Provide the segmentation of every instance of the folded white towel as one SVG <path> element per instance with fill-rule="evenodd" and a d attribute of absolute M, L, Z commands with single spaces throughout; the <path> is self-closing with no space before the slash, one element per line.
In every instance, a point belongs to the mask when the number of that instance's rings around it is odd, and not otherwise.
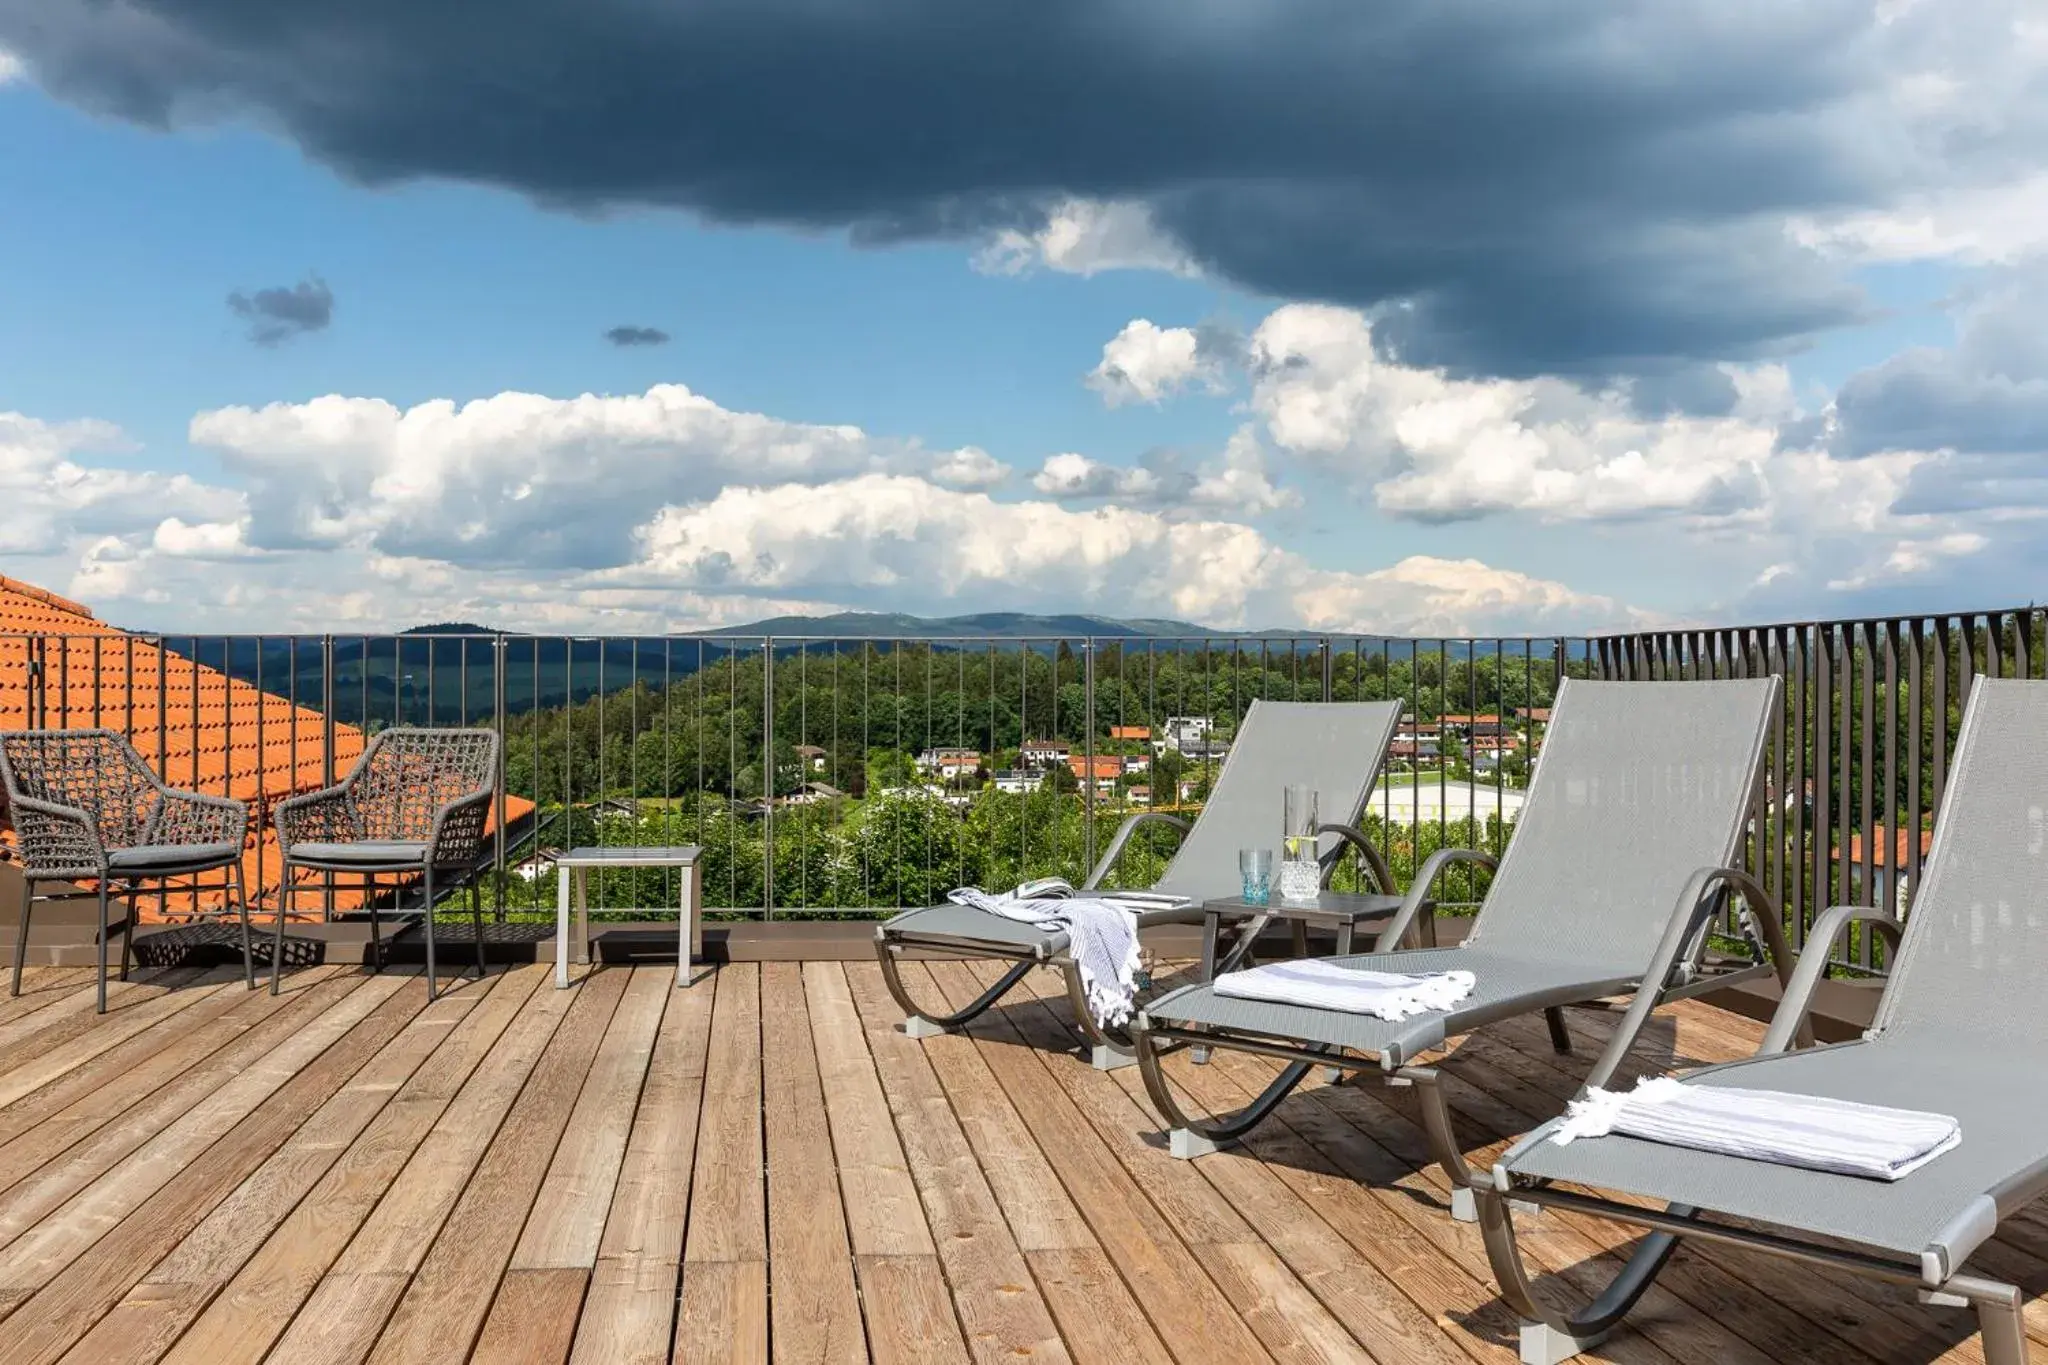
<path fill-rule="evenodd" d="M 1399 974 L 1351 967 L 1326 959 L 1307 959 L 1275 963 L 1217 976 L 1212 986 L 1219 995 L 1370 1015 L 1394 1022 L 1419 1014 L 1446 1011 L 1470 994 L 1476 981 L 1472 972 L 1460 970 L 1421 974 Z"/>
<path fill-rule="evenodd" d="M 1065 931 L 1069 937 L 1069 952 L 1077 966 L 1090 1012 L 1100 1027 L 1122 1027 L 1133 1012 L 1140 958 L 1134 907 L 1098 897 L 1019 898 L 1013 893 L 995 895 L 971 886 L 950 892 L 947 900 L 1040 927 Z"/>
<path fill-rule="evenodd" d="M 1559 1144 L 1616 1133 L 1683 1147 L 1790 1166 L 1889 1181 L 1897 1180 L 1960 1144 L 1959 1121 L 1949 1116 L 1783 1092 L 1688 1085 L 1673 1077 L 1645 1078 L 1630 1092 L 1595 1089 L 1570 1105 L 1567 1118 L 1550 1136 Z"/>

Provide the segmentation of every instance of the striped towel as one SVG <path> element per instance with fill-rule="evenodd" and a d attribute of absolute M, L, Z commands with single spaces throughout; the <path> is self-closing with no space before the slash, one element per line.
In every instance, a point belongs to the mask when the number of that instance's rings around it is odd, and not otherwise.
<path fill-rule="evenodd" d="M 1550 1137 L 1560 1145 L 1613 1133 L 1709 1152 L 1801 1168 L 1888 1181 L 1898 1180 L 1961 1143 L 1959 1121 L 1949 1116 L 1783 1092 L 1688 1085 L 1672 1077 L 1645 1078 L 1630 1092 L 1595 1089 L 1569 1106 L 1568 1115 Z"/>
<path fill-rule="evenodd" d="M 947 900 L 1015 920 L 1068 933 L 1070 953 L 1078 969 L 1090 1013 L 1101 1028 L 1122 1027 L 1133 1013 L 1140 959 L 1136 912 L 1128 905 L 1100 897 L 1019 898 L 1013 893 L 997 895 L 969 886 L 949 893 Z"/>
<path fill-rule="evenodd" d="M 1217 995 L 1369 1015 L 1391 1021 L 1449 1009 L 1470 994 L 1476 980 L 1471 972 L 1462 970 L 1420 974 L 1391 973 L 1351 967 L 1326 959 L 1305 959 L 1274 963 L 1218 976 L 1212 984 Z"/>

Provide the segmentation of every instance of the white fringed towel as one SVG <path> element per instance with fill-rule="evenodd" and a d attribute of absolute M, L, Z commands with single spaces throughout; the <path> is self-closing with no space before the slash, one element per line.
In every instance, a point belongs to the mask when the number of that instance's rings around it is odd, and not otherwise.
<path fill-rule="evenodd" d="M 1960 1122 L 1949 1116 L 1783 1092 L 1688 1085 L 1670 1076 L 1642 1079 L 1632 1092 L 1595 1089 L 1569 1106 L 1568 1116 L 1550 1136 L 1559 1145 L 1612 1133 L 1741 1158 L 1885 1181 L 1895 1181 L 1960 1144 Z"/>
<path fill-rule="evenodd" d="M 1449 1010 L 1469 995 L 1476 981 L 1471 972 L 1459 970 L 1421 974 L 1401 974 L 1354 968 L 1324 959 L 1305 959 L 1270 964 L 1218 976 L 1212 984 L 1217 995 L 1369 1015 L 1390 1021 L 1400 1021 L 1415 1015 Z"/>
<path fill-rule="evenodd" d="M 1062 930 L 1069 935 L 1069 952 L 1077 966 L 1090 1012 L 1100 1027 L 1122 1027 L 1132 1015 L 1140 960 L 1135 909 L 1129 905 L 1098 897 L 1080 897 L 1019 899 L 1014 893 L 995 895 L 970 886 L 950 892 L 947 900 L 1043 928 Z"/>

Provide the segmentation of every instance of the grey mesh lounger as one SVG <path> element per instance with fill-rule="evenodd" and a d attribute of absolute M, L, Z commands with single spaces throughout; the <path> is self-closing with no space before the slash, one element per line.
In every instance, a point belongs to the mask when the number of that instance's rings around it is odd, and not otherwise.
<path fill-rule="evenodd" d="M 1700 682 L 1563 682 L 1518 825 L 1468 937 L 1456 947 L 1392 951 L 1440 873 L 1455 862 L 1496 863 L 1475 850 L 1442 849 L 1428 858 L 1373 953 L 1337 960 L 1363 968 L 1409 972 L 1466 969 L 1477 977 L 1473 993 L 1454 1010 L 1389 1022 L 1361 1014 L 1228 998 L 1206 985 L 1187 986 L 1149 1003 L 1133 1031 L 1148 1093 L 1170 1128 L 1169 1148 L 1176 1157 L 1198 1156 L 1253 1129 L 1317 1065 L 1356 1072 L 1377 1068 L 1395 1084 L 1415 1084 L 1432 1153 L 1452 1179 L 1454 1217 L 1476 1218 L 1472 1184 L 1434 1069 L 1412 1059 L 1460 1034 L 1504 1018 L 1544 1010 L 1556 1049 L 1570 1051 L 1561 1006 L 1636 993 L 1635 1029 L 1658 1004 L 1772 972 L 1789 974 L 1778 913 L 1764 890 L 1732 864 L 1757 801 L 1765 740 L 1780 700 L 1777 679 Z M 1163 1057 L 1184 1047 L 1230 1049 L 1279 1059 L 1288 1063 L 1264 1092 L 1236 1114 L 1200 1119 L 1183 1110 L 1163 1069 Z M 1712 969 L 1703 962 L 1708 928 L 1731 891 L 1741 898 L 1751 963 Z M 1632 1034 L 1622 1030 L 1599 1066 L 1625 1053 Z"/>
<path fill-rule="evenodd" d="M 1188 907 L 1141 912 L 1139 926 L 1200 922 L 1202 901 L 1234 896 L 1242 889 L 1236 854 L 1242 847 L 1278 847 L 1285 785 L 1314 786 L 1326 821 L 1325 876 L 1348 844 L 1358 849 L 1380 891 L 1391 896 L 1395 888 L 1383 858 L 1356 825 L 1379 774 L 1403 709 L 1399 702 L 1317 703 L 1253 701 L 1203 808 L 1193 824 L 1164 812 L 1138 812 L 1122 823 L 1083 888 L 1099 888 L 1139 826 L 1162 823 L 1184 832 L 1182 843 L 1153 891 L 1191 898 Z M 946 904 L 898 914 L 877 928 L 877 952 L 887 987 L 906 1013 L 905 1032 L 920 1038 L 955 1028 L 987 1010 L 1036 965 L 1051 966 L 1063 971 L 1076 1020 L 1090 1046 L 1093 1065 L 1106 1069 L 1132 1061 L 1129 1037 L 1099 1029 L 1088 1013 L 1065 935 L 968 907 Z M 948 1013 L 916 1003 L 898 973 L 898 960 L 905 950 L 1015 962 L 986 992 L 960 1010 Z M 1265 922 L 1255 919 L 1239 936 L 1255 935 Z"/>
<path fill-rule="evenodd" d="M 1690 1073 L 1686 1083 L 1786 1091 L 1950 1114 L 1961 1124 L 1961 1146 L 1893 1183 L 1802 1170 L 1611 1135 L 1558 1148 L 1541 1127 L 1504 1154 L 1480 1200 L 1482 1229 L 1504 1300 L 1523 1317 L 1522 1359 L 1548 1365 L 1594 1344 L 1632 1308 L 1683 1236 L 1708 1239 L 1916 1287 L 1928 1303 L 1975 1306 L 1988 1365 L 2021 1365 L 2026 1359 L 2019 1288 L 1962 1273 L 1966 1261 L 2007 1216 L 2048 1191 L 2048 1132 L 2042 1096 L 2048 1082 L 2048 864 L 2048 682 L 1978 679 L 1974 685 L 1925 873 L 1904 929 L 1884 910 L 1836 906 L 1819 919 L 1756 1057 Z M 1534 1298 L 1517 1251 L 1507 1198 L 1588 1212 L 1650 1229 L 1611 1286 L 1576 1314 L 1557 1314 Z M 1789 1052 L 1841 931 L 1857 924 L 1894 944 L 1893 969 L 1871 1029 L 1860 1041 Z M 1661 1209 L 1556 1189 L 1553 1180 L 1664 1202 Z"/>

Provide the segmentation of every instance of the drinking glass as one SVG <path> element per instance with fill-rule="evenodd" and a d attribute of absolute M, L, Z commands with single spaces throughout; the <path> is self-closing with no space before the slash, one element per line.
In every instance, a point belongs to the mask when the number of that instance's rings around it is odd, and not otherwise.
<path fill-rule="evenodd" d="M 1278 874 L 1278 887 L 1283 900 L 1291 902 L 1313 901 L 1319 892 L 1321 870 L 1317 858 L 1319 839 L 1318 799 L 1316 789 L 1305 785 L 1288 785 L 1283 792 L 1283 857 Z"/>
<path fill-rule="evenodd" d="M 1242 881 L 1242 898 L 1248 904 L 1265 905 L 1268 901 L 1273 862 L 1273 851 L 1266 848 L 1246 848 L 1239 851 L 1239 862 Z"/>

